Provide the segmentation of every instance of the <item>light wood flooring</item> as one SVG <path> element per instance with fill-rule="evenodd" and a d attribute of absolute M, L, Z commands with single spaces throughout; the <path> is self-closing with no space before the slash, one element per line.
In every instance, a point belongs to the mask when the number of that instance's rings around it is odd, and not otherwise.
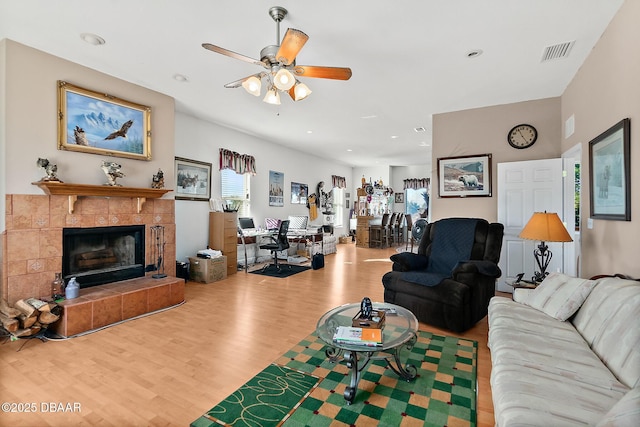
<path fill-rule="evenodd" d="M 358 302 L 366 295 L 374 301 L 383 301 L 382 275 L 391 269 L 389 258 L 396 249 L 363 249 L 350 243 L 338 245 L 338 253 L 326 256 L 324 269 L 307 271 L 284 279 L 272 278 L 240 272 L 222 281 L 206 284 L 187 282 L 185 291 L 186 302 L 178 307 L 73 339 L 42 342 L 37 340 L 0 343 L 0 395 L 2 401 L 24 404 L 11 409 L 20 409 L 23 413 L 0 412 L 0 426 L 186 426 L 228 395 L 315 329 L 317 319 L 332 307 L 350 302 Z M 491 366 L 487 340 L 487 323 L 486 318 L 461 336 L 478 341 L 478 426 L 494 426 L 493 407 L 489 382 Z M 419 329 L 445 335 L 458 335 L 422 324 Z M 77 409 L 74 413 L 60 409 Z"/>

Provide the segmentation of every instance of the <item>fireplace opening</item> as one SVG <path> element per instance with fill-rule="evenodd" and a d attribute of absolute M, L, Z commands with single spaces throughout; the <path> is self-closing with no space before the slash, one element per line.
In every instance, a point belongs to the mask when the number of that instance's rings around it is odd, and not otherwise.
<path fill-rule="evenodd" d="M 142 224 L 129 226 L 96 227 L 90 228 L 63 228 L 63 244 L 62 273 L 65 280 L 75 276 L 81 288 L 83 288 L 145 276 L 144 262 L 145 228 Z"/>

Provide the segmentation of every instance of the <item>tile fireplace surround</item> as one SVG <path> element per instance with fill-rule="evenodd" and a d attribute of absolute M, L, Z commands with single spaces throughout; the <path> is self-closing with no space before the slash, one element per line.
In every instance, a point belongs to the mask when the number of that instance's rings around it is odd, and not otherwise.
<path fill-rule="evenodd" d="M 175 276 L 175 220 L 174 199 L 147 199 L 138 213 L 138 199 L 134 197 L 78 197 L 72 209 L 73 213 L 69 213 L 70 197 L 63 195 L 24 195 L 14 194 L 6 196 L 6 231 L 2 233 L 2 246 L 0 250 L 2 257 L 2 296 L 11 304 L 20 299 L 31 297 L 45 297 L 49 295 L 51 283 L 56 272 L 62 272 L 62 230 L 66 227 L 92 227 L 126 225 L 145 225 L 145 265 L 153 263 L 150 256 L 152 247 L 150 226 L 161 225 L 165 227 L 165 259 L 169 260 L 165 266 L 165 272 L 170 276 Z M 100 292 L 103 285 L 85 289 L 85 291 Z"/>

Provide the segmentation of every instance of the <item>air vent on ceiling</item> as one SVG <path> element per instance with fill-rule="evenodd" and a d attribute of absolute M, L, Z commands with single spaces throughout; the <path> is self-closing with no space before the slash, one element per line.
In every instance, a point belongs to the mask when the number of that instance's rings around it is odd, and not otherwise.
<path fill-rule="evenodd" d="M 542 57 L 541 62 L 563 58 L 567 57 L 575 41 L 570 41 L 546 47 L 543 53 Z"/>
<path fill-rule="evenodd" d="M 420 133 L 420 132 L 424 132 L 427 130 L 423 127 L 418 127 L 414 128 L 414 131 Z"/>

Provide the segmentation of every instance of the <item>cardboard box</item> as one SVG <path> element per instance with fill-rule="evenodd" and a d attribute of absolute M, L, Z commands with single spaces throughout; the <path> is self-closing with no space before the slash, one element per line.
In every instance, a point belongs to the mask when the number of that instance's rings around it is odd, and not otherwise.
<path fill-rule="evenodd" d="M 189 257 L 190 269 L 190 280 L 203 283 L 209 283 L 224 279 L 227 277 L 227 257 L 225 256 L 208 259 L 195 257 Z"/>

